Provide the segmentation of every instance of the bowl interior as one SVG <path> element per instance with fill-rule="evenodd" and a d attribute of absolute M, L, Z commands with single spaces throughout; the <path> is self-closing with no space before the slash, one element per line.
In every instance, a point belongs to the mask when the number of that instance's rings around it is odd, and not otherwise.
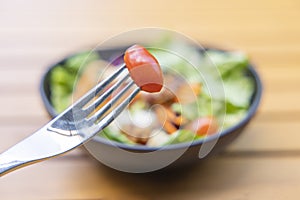
<path fill-rule="evenodd" d="M 229 134 L 235 130 L 245 126 L 250 120 L 253 116 L 257 110 L 261 98 L 262 92 L 262 84 L 260 78 L 258 74 L 255 70 L 253 65 L 249 63 L 248 68 L 247 75 L 253 79 L 255 84 L 254 93 L 251 99 L 251 104 L 249 108 L 246 117 L 237 124 L 231 127 L 226 129 L 219 134 L 209 136 L 210 138 L 206 138 L 205 142 L 215 139 L 217 137 L 222 137 Z M 52 118 L 58 115 L 54 108 L 51 102 L 50 78 L 51 70 L 56 66 L 60 64 L 64 64 L 68 58 L 72 56 L 71 54 L 61 61 L 50 66 L 42 78 L 40 86 L 40 91 L 43 102 L 47 111 Z M 105 49 L 97 50 L 97 54 L 98 53 L 102 59 L 109 61 L 115 60 L 125 51 L 127 47 L 119 47 L 117 48 Z M 154 151 L 158 148 L 155 147 L 139 146 L 131 146 L 124 144 L 118 143 L 113 141 L 109 141 L 106 139 L 99 136 L 95 136 L 94 139 L 98 142 L 104 143 L 110 145 L 113 143 L 116 146 L 126 149 L 141 151 Z M 187 143 L 181 143 L 177 144 L 173 144 L 166 148 L 174 149 L 179 148 L 186 147 Z M 200 139 L 188 144 L 189 145 L 198 145 L 203 143 L 205 141 Z M 225 50 L 216 49 L 223 52 Z M 210 47 L 206 49 L 211 49 Z M 215 48 L 212 49 L 216 50 Z"/>

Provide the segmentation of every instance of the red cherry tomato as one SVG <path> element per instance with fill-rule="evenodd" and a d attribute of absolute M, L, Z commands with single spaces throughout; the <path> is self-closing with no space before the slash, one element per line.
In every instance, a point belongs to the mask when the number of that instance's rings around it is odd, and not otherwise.
<path fill-rule="evenodd" d="M 188 129 L 193 131 L 194 132 L 198 135 L 201 136 L 210 135 L 217 132 L 218 130 L 218 125 L 216 119 L 213 117 L 202 117 L 195 120 L 189 125 L 188 124 Z"/>
<path fill-rule="evenodd" d="M 134 45 L 132 46 L 126 50 L 124 57 L 124 61 L 134 82 L 141 88 L 141 90 L 152 93 L 154 92 L 158 92 L 162 89 L 163 85 L 163 78 L 161 69 L 159 64 L 155 57 L 151 54 L 143 47 L 139 45 Z"/>

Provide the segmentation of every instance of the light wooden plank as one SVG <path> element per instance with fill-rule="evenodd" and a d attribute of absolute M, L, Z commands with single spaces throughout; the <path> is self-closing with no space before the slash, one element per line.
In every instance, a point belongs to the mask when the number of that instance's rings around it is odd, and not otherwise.
<path fill-rule="evenodd" d="M 0 102 L 0 110 L 1 108 L 0 118 L 3 119 L 8 118 L 13 119 L 13 117 L 22 117 L 25 119 L 28 117 L 45 117 L 46 112 L 45 111 L 41 98 L 39 96 L 38 91 L 35 96 L 29 95 L 21 95 L 23 96 L 16 94 L 17 95 L 12 95 L 1 97 Z"/>
<path fill-rule="evenodd" d="M 25 3 L 21 4 L 20 8 L 16 8 L 14 4 L 4 1 L 1 11 L 6 11 L 13 8 L 21 12 L 43 13 L 43 12 L 55 14 L 53 11 L 58 11 L 58 13 L 68 14 L 64 12 L 67 8 L 69 12 L 83 11 L 100 14 L 102 13 L 98 13 L 98 9 L 106 10 L 105 14 L 109 14 L 111 10 L 115 10 L 116 14 L 123 10 L 121 9 L 135 10 L 141 13 L 148 13 L 152 11 L 147 8 L 140 9 L 140 5 L 138 0 L 130 0 L 126 3 L 121 1 L 117 4 L 121 7 L 116 7 L 115 3 L 107 2 L 100 4 L 106 7 L 98 7 L 97 1 L 93 0 L 89 0 L 85 1 L 79 0 L 74 1 L 68 0 L 61 2 L 57 0 L 54 0 L 51 6 L 46 5 L 38 1 L 34 7 Z M 187 10 L 191 10 L 191 12 L 196 12 L 200 9 L 205 11 L 209 13 L 213 10 L 220 11 L 215 13 L 226 12 L 230 13 L 234 15 L 236 13 L 230 11 L 235 9 L 237 13 L 250 11 L 255 10 L 259 12 L 267 13 L 276 10 L 276 11 L 289 10 L 298 10 L 299 2 L 293 0 L 281 1 L 277 1 L 267 0 L 261 1 L 259 7 L 256 3 L 256 1 L 250 2 L 245 3 L 245 1 L 238 1 L 233 4 L 225 4 L 221 3 L 217 4 L 213 1 L 204 3 L 200 2 L 188 1 L 193 3 L 186 4 L 180 1 L 178 4 L 172 4 L 172 0 L 166 0 L 153 9 L 153 12 L 167 10 L 166 5 L 173 9 L 177 9 L 179 12 L 183 4 Z M 74 4 L 70 7 L 69 2 L 71 2 Z"/>
<path fill-rule="evenodd" d="M 38 87 L 45 69 L 41 68 L 28 68 L 26 67 L 18 69 L 18 68 L 13 67 L 9 69 L 4 69 L 1 71 L 0 80 L 0 87 L 6 88 L 8 90 L 13 87 L 17 87 L 19 88 L 17 92 L 15 93 L 24 91 L 24 87 L 32 87 L 36 89 Z"/>
<path fill-rule="evenodd" d="M 26 48 L 31 50 L 31 51 L 40 49 L 44 51 L 38 53 L 47 52 L 51 50 L 58 51 L 65 49 L 70 50 L 91 45 L 93 46 L 116 35 L 124 32 L 121 28 L 116 25 L 105 26 L 97 26 L 97 22 L 93 22 L 87 27 L 82 28 L 81 26 L 56 28 L 47 27 L 21 28 L 23 27 L 2 28 L 0 33 L 1 37 L 0 40 L 2 44 L 0 48 L 3 52 L 8 54 L 13 51 L 27 53 L 23 50 Z M 209 42 L 216 45 L 223 45 L 227 44 L 228 48 L 232 48 L 236 45 L 244 45 L 244 48 L 251 50 L 263 47 L 273 47 L 272 51 L 283 50 L 287 48 L 299 48 L 300 40 L 298 36 L 300 31 L 300 27 L 296 26 L 297 20 L 289 26 L 279 27 L 273 26 L 270 28 L 262 24 L 259 27 L 236 25 L 231 24 L 232 28 L 227 26 L 229 25 L 220 23 L 215 25 L 209 20 L 203 25 L 204 21 L 199 21 L 199 27 L 195 28 L 190 25 L 195 24 L 193 19 L 181 27 L 181 34 L 191 37 L 204 43 L 205 44 Z M 290 39 L 282 40 L 277 39 L 282 35 Z M 131 31 L 130 26 L 134 25 L 126 24 L 129 26 L 126 30 Z M 225 27 L 227 31 L 220 33 Z M 299 18 L 300 14 L 295 17 Z M 53 23 L 56 21 L 53 18 Z"/>
<path fill-rule="evenodd" d="M 277 119 L 278 120 L 260 122 L 260 118 L 258 117 L 252 121 L 251 121 L 249 125 L 235 141 L 229 146 L 228 151 L 251 151 L 255 152 L 270 151 L 291 151 L 296 150 L 300 151 L 300 137 L 299 133 L 300 127 L 300 113 L 295 121 L 288 121 Z"/>
<path fill-rule="evenodd" d="M 263 98 L 261 103 L 260 110 L 266 112 L 271 112 L 276 111 L 279 115 L 283 112 L 299 112 L 300 110 L 299 100 L 300 98 L 300 94 L 298 90 L 292 91 L 285 91 L 283 90 L 280 94 L 279 92 L 275 93 L 268 93 L 266 88 L 266 92 L 263 94 Z"/>
<path fill-rule="evenodd" d="M 113 3 L 106 3 L 102 6 L 96 6 L 97 9 L 90 7 L 95 3 L 88 4 L 80 7 L 80 9 L 75 6 L 71 8 L 66 4 L 57 5 L 53 4 L 50 8 L 43 5 L 37 5 L 33 8 L 29 8 L 26 6 L 19 6 L 23 9 L 17 9 L 24 18 L 20 19 L 20 24 L 27 19 L 26 25 L 34 25 L 39 24 L 34 15 L 43 16 L 47 23 L 38 25 L 47 26 L 52 26 L 61 27 L 62 24 L 72 26 L 77 25 L 71 20 L 66 20 L 72 17 L 77 18 L 76 22 L 80 25 L 93 24 L 100 23 L 111 24 L 111 26 L 122 25 L 124 24 L 118 22 L 125 13 L 131 19 L 126 21 L 126 24 L 132 23 L 153 21 L 156 22 L 168 22 L 176 16 L 179 24 L 189 24 L 189 21 L 182 21 L 188 18 L 192 20 L 193 24 L 198 21 L 207 21 L 211 22 L 214 18 L 209 14 L 213 11 L 216 18 L 215 23 L 223 24 L 232 27 L 236 24 L 240 24 L 246 26 L 255 26 L 263 24 L 266 21 L 275 27 L 274 25 L 282 25 L 279 20 L 287 18 L 294 13 L 297 17 L 297 6 L 296 8 L 290 5 L 288 7 L 290 11 L 285 15 L 281 15 L 280 7 L 286 4 L 274 4 L 278 6 L 274 11 L 272 9 L 263 9 L 254 4 L 247 6 L 232 5 L 223 7 L 223 3 L 219 8 L 216 3 L 207 7 L 199 2 L 188 3 L 186 4 L 180 3 L 175 5 L 169 2 L 162 3 L 155 9 L 139 9 L 139 2 L 133 1 L 130 4 L 118 2 L 118 7 Z M 104 20 L 100 21 L 99 18 L 92 17 L 87 14 L 83 16 L 79 10 L 85 13 L 95 13 L 100 19 L 108 15 L 116 17 L 109 20 Z M 256 23 L 251 23 L 253 20 L 253 12 L 255 11 L 261 20 L 257 20 Z M 207 13 L 208 17 L 204 20 L 196 17 L 204 14 Z M 184 7 L 190 11 L 190 16 L 180 10 Z M 50 19 L 59 19 L 56 24 Z M 11 16 L 11 20 L 15 21 L 17 17 Z M 141 16 L 138 18 L 130 16 Z M 240 15 L 239 19 L 235 18 Z M 66 8 L 69 12 L 65 12 Z M 236 23 L 229 23 L 233 21 Z M 274 3 L 270 3 L 272 6 Z M 173 12 L 167 12 L 171 10 Z M 149 16 L 151 13 L 151 19 Z M 7 26 L 11 26 L 8 23 Z"/>
<path fill-rule="evenodd" d="M 297 199 L 300 186 L 300 174 L 297 173 L 300 165 L 300 159 L 296 157 L 280 157 L 270 158 L 266 157 L 258 158 L 220 156 L 206 161 L 192 168 L 187 168 L 175 171 L 147 174 L 131 174 L 121 173 L 105 168 L 89 158 L 71 159 L 71 160 L 59 158 L 54 159 L 22 169 L 6 176 L 1 178 L 0 187 L 1 197 L 5 199 L 18 199 L 20 194 L 22 194 L 22 199 L 119 199 L 199 199 L 199 197 L 210 200 L 221 199 L 276 199 Z M 18 192 L 14 192 L 17 188 Z"/>

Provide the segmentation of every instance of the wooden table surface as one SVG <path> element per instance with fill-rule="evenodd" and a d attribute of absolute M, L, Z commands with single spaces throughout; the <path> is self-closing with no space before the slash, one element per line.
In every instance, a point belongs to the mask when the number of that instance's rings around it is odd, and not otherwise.
<path fill-rule="evenodd" d="M 200 165 L 174 173 L 136 174 L 127 174 L 108 169 L 92 158 L 82 149 L 77 149 L 63 156 L 24 168 L 0 178 L 0 199 L 49 199 L 53 200 L 80 199 L 206 199 L 242 200 L 256 199 L 299 199 L 300 195 L 300 34 L 300 0 L 270 0 L 188 1 L 161 0 L 143 1 L 139 0 L 119 1 L 114 0 L 108 1 L 85 0 L 65 1 L 54 0 L 50 1 L 17 1 L 1 0 L 0 5 L 0 89 L 1 93 L 0 104 L 0 148 L 1 152 L 32 133 L 49 120 L 41 100 L 38 88 L 41 77 L 48 65 L 68 54 L 90 45 L 94 45 L 116 34 L 133 29 L 147 27 L 161 27 L 178 31 L 206 44 L 211 44 L 226 48 L 240 49 L 248 53 L 262 77 L 264 85 L 264 95 L 258 114 L 240 137 L 221 154 Z"/>

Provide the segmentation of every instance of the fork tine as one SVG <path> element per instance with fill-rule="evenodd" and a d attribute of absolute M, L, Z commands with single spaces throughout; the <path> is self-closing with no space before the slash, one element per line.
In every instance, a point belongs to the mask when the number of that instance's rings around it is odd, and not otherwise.
<path fill-rule="evenodd" d="M 129 78 L 131 76 L 128 74 L 127 73 L 124 77 L 119 80 L 112 86 L 106 91 L 101 95 L 90 105 L 85 109 L 84 108 L 84 112 L 82 116 L 82 117 L 86 117 L 87 116 L 92 112 L 105 100 L 118 88 L 121 84 L 125 82 L 125 80 Z"/>
<path fill-rule="evenodd" d="M 125 67 L 127 66 L 123 65 L 114 73 L 110 76 L 99 83 L 87 93 L 79 100 L 77 102 L 74 106 L 74 108 L 79 109 L 83 107 L 93 98 L 106 87 L 117 77 L 127 68 Z"/>
<path fill-rule="evenodd" d="M 99 110 L 94 114 L 87 120 L 94 122 L 96 121 L 102 116 L 117 102 L 130 88 L 134 83 L 134 82 L 132 79 L 121 91 L 117 93 L 117 95 L 108 102 Z M 124 103 L 126 101 L 125 99 Z"/>
<path fill-rule="evenodd" d="M 102 130 L 103 129 L 111 123 L 126 107 L 132 100 L 137 94 L 140 90 L 140 89 L 138 86 L 128 97 L 113 110 L 106 115 L 97 125 L 98 126 L 98 130 Z"/>

